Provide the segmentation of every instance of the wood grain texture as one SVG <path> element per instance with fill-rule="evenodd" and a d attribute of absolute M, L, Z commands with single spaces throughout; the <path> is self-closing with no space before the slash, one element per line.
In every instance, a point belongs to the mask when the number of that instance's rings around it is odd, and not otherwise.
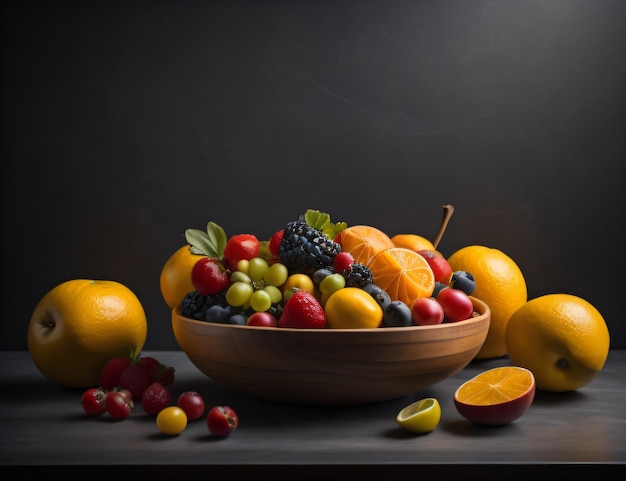
<path fill-rule="evenodd" d="M 335 329 L 312 330 L 225 325 L 192 320 L 181 316 L 178 308 L 172 311 L 172 328 L 179 346 L 198 369 L 215 381 L 259 399 L 302 405 L 354 405 L 390 400 L 431 386 L 449 377 L 462 369 L 471 361 L 482 345 L 487 335 L 490 319 L 490 311 L 487 305 L 476 298 L 472 298 L 477 315 L 472 319 L 456 323 L 424 326 L 351 330 Z"/>

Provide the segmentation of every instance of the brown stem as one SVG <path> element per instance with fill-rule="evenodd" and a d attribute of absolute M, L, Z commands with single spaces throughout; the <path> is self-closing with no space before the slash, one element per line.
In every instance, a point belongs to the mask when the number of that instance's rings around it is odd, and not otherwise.
<path fill-rule="evenodd" d="M 435 238 L 433 245 L 436 249 L 443 236 L 451 217 L 454 213 L 454 209 L 453 205 L 448 204 L 443 206 L 444 211 L 443 214 L 443 220 L 436 238 Z"/>

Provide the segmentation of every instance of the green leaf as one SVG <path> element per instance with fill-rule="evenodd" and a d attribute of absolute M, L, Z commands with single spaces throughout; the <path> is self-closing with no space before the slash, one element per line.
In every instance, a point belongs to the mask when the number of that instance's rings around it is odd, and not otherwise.
<path fill-rule="evenodd" d="M 329 214 L 318 210 L 308 209 L 304 215 L 304 218 L 308 225 L 320 231 L 330 239 L 334 239 L 338 233 L 348 227 L 346 222 L 331 223 L 330 219 L 331 219 Z"/>
<path fill-rule="evenodd" d="M 207 233 L 217 255 L 215 256 L 219 259 L 222 258 L 227 241 L 227 236 L 223 228 L 217 224 L 213 222 L 209 222 L 207 225 Z"/>
<path fill-rule="evenodd" d="M 187 241 L 191 246 L 192 253 L 212 257 L 218 258 L 217 253 L 210 238 L 209 239 L 208 233 L 198 229 L 187 229 L 185 232 L 185 237 Z"/>

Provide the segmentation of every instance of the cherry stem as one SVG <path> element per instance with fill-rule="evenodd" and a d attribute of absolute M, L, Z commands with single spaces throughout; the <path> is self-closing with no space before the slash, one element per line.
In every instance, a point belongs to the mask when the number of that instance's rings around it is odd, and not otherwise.
<path fill-rule="evenodd" d="M 433 243 L 433 245 L 436 249 L 443 236 L 451 217 L 454 213 L 454 209 L 453 205 L 448 204 L 443 206 L 443 217 L 441 225 L 438 233 Z"/>

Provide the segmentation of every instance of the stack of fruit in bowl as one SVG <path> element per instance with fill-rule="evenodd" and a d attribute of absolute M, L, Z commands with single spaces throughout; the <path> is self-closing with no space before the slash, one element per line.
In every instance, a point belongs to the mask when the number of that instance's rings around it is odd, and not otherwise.
<path fill-rule="evenodd" d="M 240 325 L 313 329 L 319 328 L 348 329 L 430 325 L 467 320 L 475 314 L 470 296 L 476 287 L 471 273 L 461 270 L 454 272 L 448 262 L 429 241 L 416 235 L 403 234 L 391 238 L 381 230 L 367 225 L 348 226 L 345 222 L 331 223 L 330 215 L 309 209 L 303 216 L 288 223 L 265 242 L 260 241 L 252 234 L 237 234 L 229 238 L 219 225 L 209 221 L 206 232 L 192 228 L 186 231 L 190 254 L 199 255 L 191 269 L 191 284 L 194 289 L 176 302 L 184 316 L 193 319 Z M 407 246 L 421 242 L 419 250 Z"/>

